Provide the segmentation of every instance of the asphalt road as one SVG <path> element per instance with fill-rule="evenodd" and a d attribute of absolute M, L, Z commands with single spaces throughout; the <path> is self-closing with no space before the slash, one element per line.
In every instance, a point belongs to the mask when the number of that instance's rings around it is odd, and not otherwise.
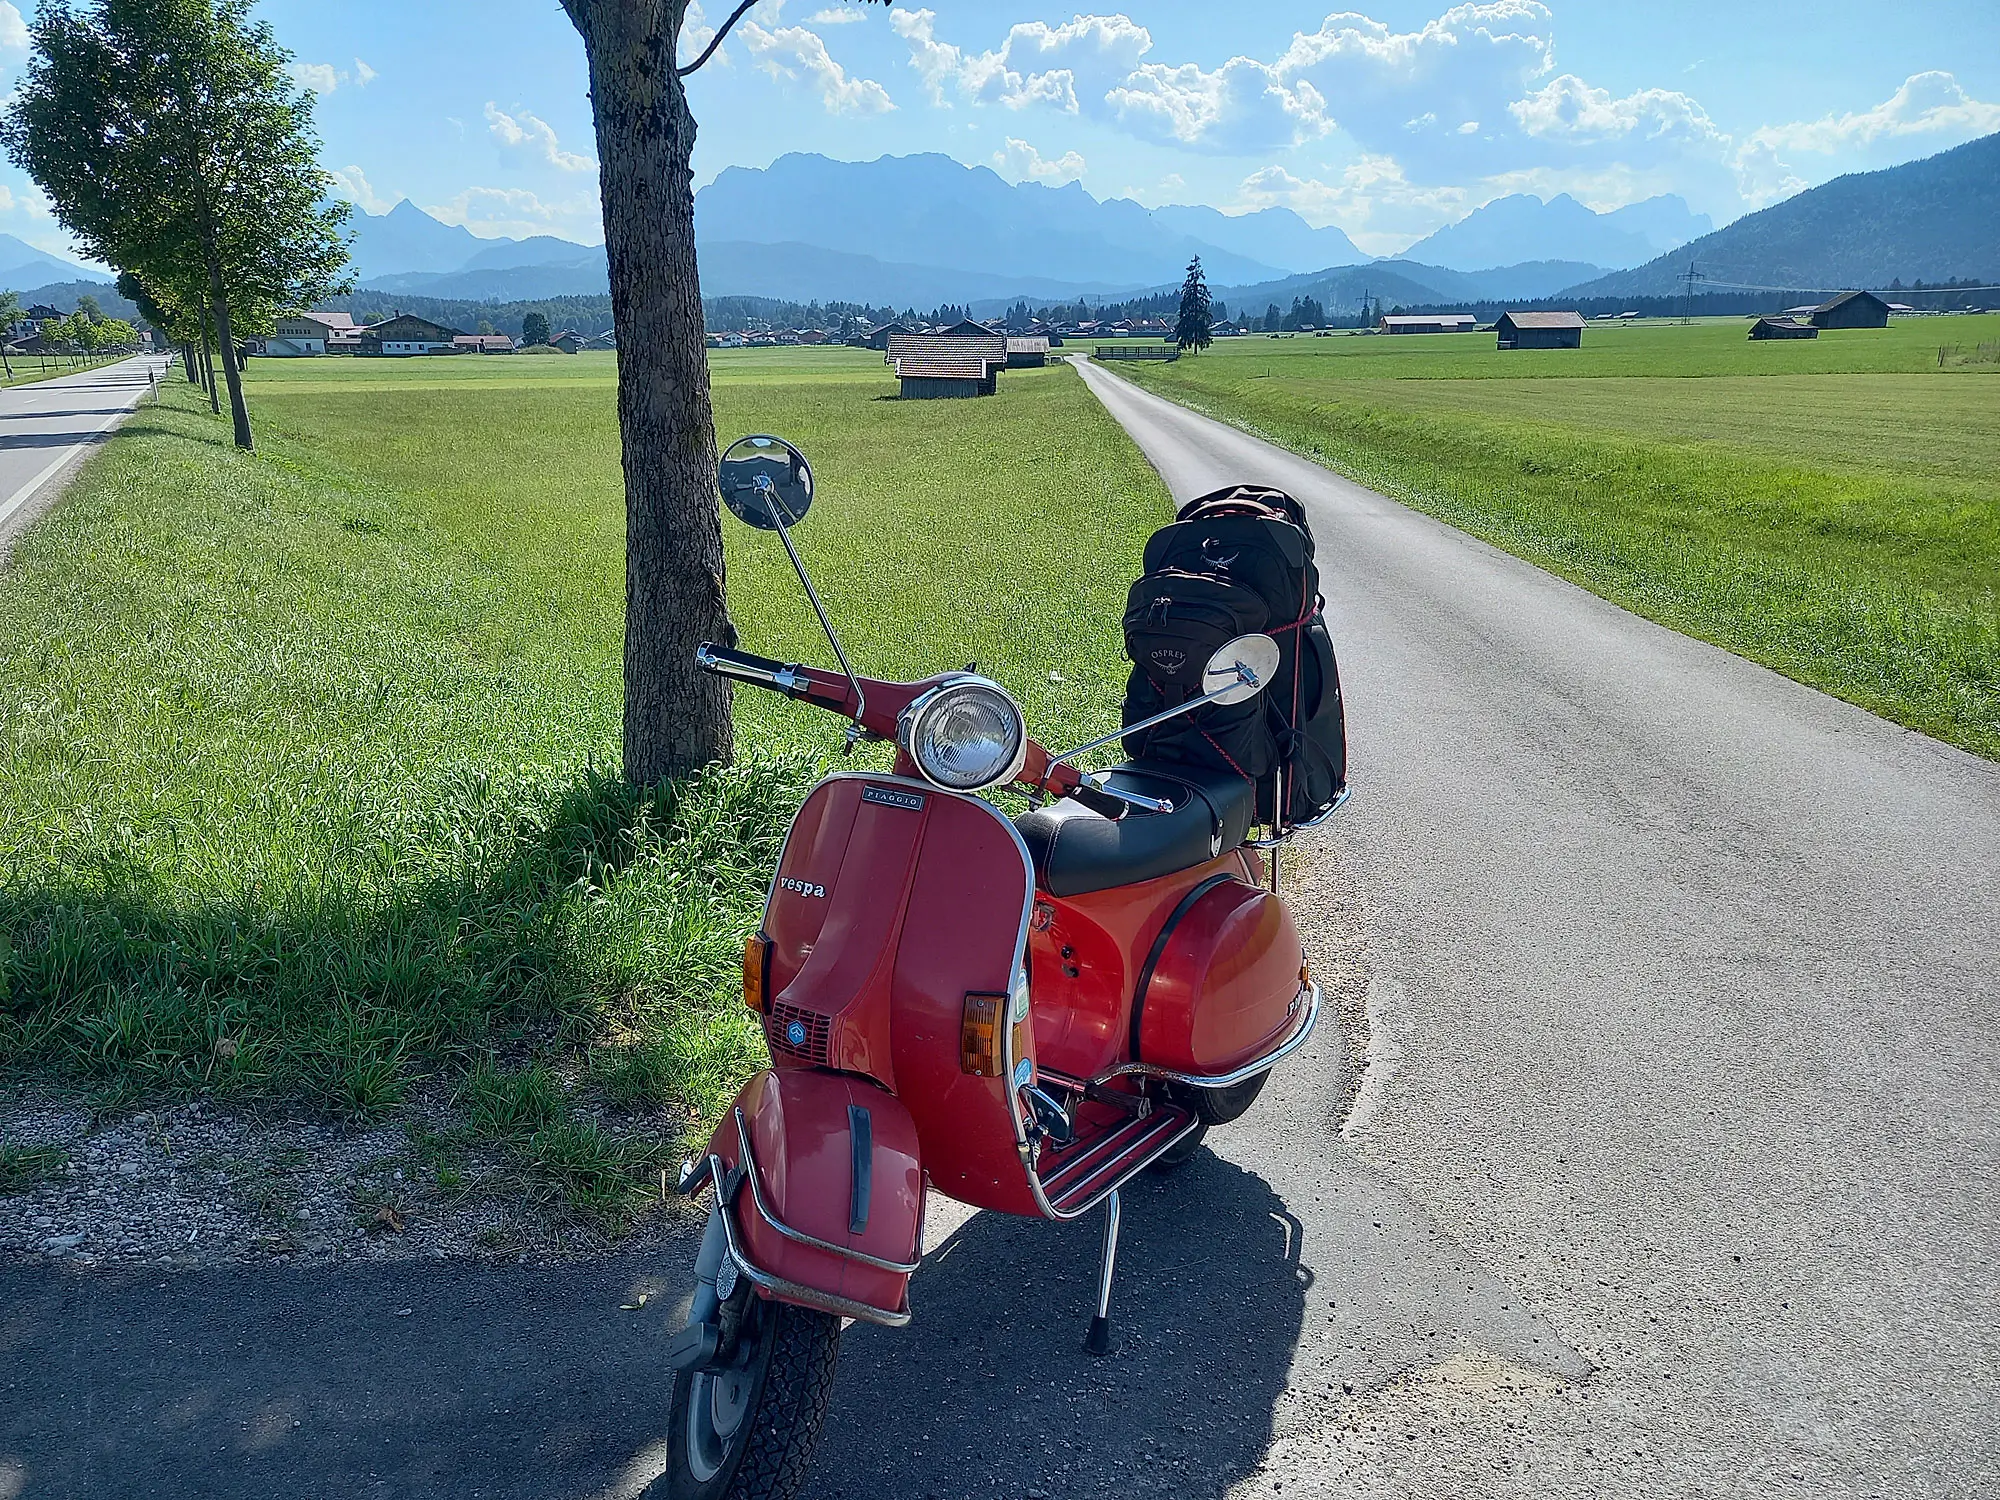
<path fill-rule="evenodd" d="M 0 547 L 52 502 L 78 461 L 100 443 L 151 389 L 154 376 L 168 364 L 163 356 L 139 356 L 132 359 L 33 384 L 0 389 Z"/>
<path fill-rule="evenodd" d="M 1971 1496 L 1992 1490 L 1997 1462 L 1988 1388 L 1997 1371 L 1994 1006 L 2000 951 L 2000 770 L 1647 623 L 1320 469 L 1084 370 L 1181 496 L 1238 478 L 1281 482 L 1311 506 L 1351 703 L 1356 799 L 1317 846 L 1300 894 L 1324 968 L 1345 984 L 1365 973 L 1374 1057 L 1345 1131 L 1340 1036 L 1332 1026 L 1184 1171 L 1131 1192 L 1115 1310 L 1120 1350 L 1105 1362 L 1080 1355 L 1097 1231 L 978 1216 L 948 1235 L 915 1280 L 910 1329 L 850 1329 L 813 1492 L 821 1497 L 1395 1495 Z M 0 1267 L 0 1496 L 631 1496 L 656 1472 L 665 1396 L 656 1353 L 673 1298 L 685 1266 L 631 1258 L 577 1269 L 423 1267 L 86 1274 L 48 1266 Z"/>

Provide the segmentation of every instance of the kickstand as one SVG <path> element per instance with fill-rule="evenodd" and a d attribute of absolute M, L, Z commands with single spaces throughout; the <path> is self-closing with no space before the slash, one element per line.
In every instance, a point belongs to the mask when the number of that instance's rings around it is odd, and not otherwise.
<path fill-rule="evenodd" d="M 1094 1356 L 1107 1355 L 1111 1349 L 1108 1315 L 1120 1227 L 1120 1196 L 1115 1189 L 1106 1199 L 1106 1214 L 1101 1254 L 1097 1309 L 1091 1323 L 1084 1347 L 1086 1352 Z"/>

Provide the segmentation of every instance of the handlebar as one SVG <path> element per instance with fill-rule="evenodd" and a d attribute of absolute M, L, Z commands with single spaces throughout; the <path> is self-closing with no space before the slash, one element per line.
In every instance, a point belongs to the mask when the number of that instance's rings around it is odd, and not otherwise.
<path fill-rule="evenodd" d="M 789 663 L 705 642 L 696 649 L 695 661 L 698 668 L 709 673 L 783 692 L 794 698 L 805 696 L 812 684 L 799 664 Z"/>

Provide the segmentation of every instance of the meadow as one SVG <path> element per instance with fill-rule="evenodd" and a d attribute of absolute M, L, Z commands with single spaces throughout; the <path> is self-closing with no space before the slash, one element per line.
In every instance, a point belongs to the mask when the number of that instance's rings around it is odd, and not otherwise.
<path fill-rule="evenodd" d="M 525 1162 L 606 1223 L 690 1125 L 715 1111 L 759 1052 L 735 976 L 790 809 L 838 742 L 837 720 L 751 689 L 738 690 L 737 765 L 644 793 L 618 779 L 624 515 L 611 356 L 512 359 L 252 361 L 248 381 L 259 451 L 243 456 L 183 381 L 133 418 L 0 572 L 0 1068 L 65 1076 L 107 1100 L 192 1089 L 358 1117 L 383 1116 L 419 1087 L 452 1095 L 471 1129 L 515 1141 Z M 877 354 L 807 350 L 715 356 L 718 431 L 784 434 L 815 462 L 819 498 L 797 538 L 858 666 L 910 678 L 974 660 L 1021 696 L 1035 732 L 1058 741 L 1115 725 L 1122 679 L 1116 620 L 1142 542 L 1170 508 L 1157 478 L 1066 367 L 1010 373 L 992 401 L 901 403 Z M 819 663 L 830 656 L 775 539 L 729 526 L 731 604 L 746 647 Z"/>
<path fill-rule="evenodd" d="M 1882 330 L 1825 331 L 1817 340 L 1750 343 L 1744 319 L 1587 327 L 1581 350 L 1496 351 L 1491 334 L 1237 338 L 1170 365 L 1121 365 L 1120 371 L 1183 403 L 1254 431 L 1657 620 L 1976 753 L 2000 758 L 2000 495 L 2000 365 L 1970 357 L 2000 334 L 2000 315 L 1901 320 Z"/>

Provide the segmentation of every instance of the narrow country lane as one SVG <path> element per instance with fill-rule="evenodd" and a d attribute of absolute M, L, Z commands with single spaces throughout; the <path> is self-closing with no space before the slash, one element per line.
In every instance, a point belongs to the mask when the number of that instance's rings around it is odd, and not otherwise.
<path fill-rule="evenodd" d="M 0 389 L 0 547 L 50 503 L 77 462 L 120 423 L 151 390 L 169 363 L 164 356 L 144 355 L 37 383 Z"/>

